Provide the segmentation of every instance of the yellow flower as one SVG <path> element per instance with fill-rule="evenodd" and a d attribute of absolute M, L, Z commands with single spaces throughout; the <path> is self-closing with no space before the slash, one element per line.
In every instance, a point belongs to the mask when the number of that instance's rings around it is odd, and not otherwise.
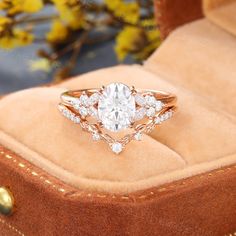
<path fill-rule="evenodd" d="M 7 0 L 0 0 L 0 10 L 4 10 L 8 8 L 10 6 L 10 2 Z"/>
<path fill-rule="evenodd" d="M 33 60 L 29 62 L 29 66 L 31 71 L 40 71 L 38 70 L 48 72 L 51 70 L 51 64 L 49 60 L 45 58 L 37 60 L 35 60 L 33 62 Z"/>
<path fill-rule="evenodd" d="M 15 39 L 13 37 L 7 36 L 3 36 L 5 37 L 1 37 L 0 40 L 0 47 L 6 49 L 11 49 L 15 47 Z"/>
<path fill-rule="evenodd" d="M 41 0 L 21 0 L 23 4 L 22 6 L 23 12 L 30 13 L 34 13 L 40 11 L 43 7 L 43 1 Z"/>
<path fill-rule="evenodd" d="M 0 25 L 6 24 L 11 22 L 12 20 L 10 18 L 4 17 L 0 17 Z"/>
<path fill-rule="evenodd" d="M 34 39 L 34 35 L 28 32 L 24 31 L 20 29 L 15 29 L 13 30 L 14 38 L 15 36 L 17 46 L 26 46 L 32 43 Z"/>
<path fill-rule="evenodd" d="M 84 23 L 83 16 L 83 14 L 78 3 L 78 1 L 72 0 L 52 0 L 52 1 L 55 5 L 60 15 L 61 20 L 67 24 L 73 29 L 78 29 L 82 27 Z"/>
<path fill-rule="evenodd" d="M 125 58 L 130 52 L 134 52 L 138 50 L 140 42 L 141 40 L 142 42 L 142 37 L 143 33 L 142 29 L 135 27 L 130 26 L 126 26 L 118 35 L 116 39 L 116 43 L 115 50 L 119 60 L 121 61 L 125 59 Z"/>
<path fill-rule="evenodd" d="M 157 24 L 155 19 L 153 18 L 149 19 L 145 19 L 141 21 L 141 26 L 144 27 L 149 28 L 153 27 L 157 27 Z"/>
<path fill-rule="evenodd" d="M 12 20 L 10 18 L 4 17 L 0 17 L 0 34 L 4 31 L 7 26 L 8 25 L 12 23 Z"/>
<path fill-rule="evenodd" d="M 22 12 L 27 13 L 34 13 L 40 11 L 43 7 L 43 0 L 11 0 L 13 1 L 6 0 L 2 0 L 0 3 L 0 9 L 7 10 L 8 14 L 10 15 L 14 15 Z"/>
<path fill-rule="evenodd" d="M 146 32 L 148 37 L 149 41 L 160 40 L 160 31 L 157 29 L 152 29 L 154 30 L 150 30 Z"/>
<path fill-rule="evenodd" d="M 141 60 L 148 58 L 154 50 L 160 46 L 161 42 L 160 35 L 160 31 L 157 29 L 152 29 L 154 30 L 146 31 L 145 33 L 148 41 L 147 45 L 134 55 L 136 59 Z"/>
<path fill-rule="evenodd" d="M 112 11 L 113 11 L 115 16 L 124 20 L 125 22 L 133 24 L 137 23 L 140 17 L 140 10 L 138 4 L 135 2 L 125 2 L 121 0 L 105 0 L 105 2 L 108 8 Z"/>
<path fill-rule="evenodd" d="M 51 43 L 58 43 L 64 41 L 68 35 L 68 30 L 66 26 L 59 20 L 54 20 L 50 31 L 46 36 L 47 40 Z"/>
<path fill-rule="evenodd" d="M 3 35 L 0 39 L 0 47 L 4 48 L 5 49 L 11 49 L 16 47 L 25 46 L 29 45 L 33 41 L 34 37 L 31 33 L 29 33 L 20 29 L 13 29 L 13 31 L 9 34 Z"/>
<path fill-rule="evenodd" d="M 159 46 L 161 42 L 160 37 L 160 31 L 154 27 L 156 22 L 151 20 L 147 21 L 143 22 L 143 27 L 144 25 L 148 28 L 141 28 L 133 26 L 126 26 L 118 35 L 116 39 L 116 44 L 115 49 L 117 56 L 120 61 L 124 60 L 128 54 L 130 54 L 136 59 L 141 60 L 145 59 Z M 149 27 L 154 28 L 149 30 L 148 26 Z"/>

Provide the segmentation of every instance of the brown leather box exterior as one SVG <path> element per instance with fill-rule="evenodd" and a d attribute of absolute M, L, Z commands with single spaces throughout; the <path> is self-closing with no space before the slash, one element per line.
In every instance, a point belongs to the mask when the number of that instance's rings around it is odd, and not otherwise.
<path fill-rule="evenodd" d="M 199 175 L 154 188 L 136 192 L 125 195 L 83 191 L 68 185 L 27 161 L 22 157 L 0 144 L 0 184 L 9 188 L 15 197 L 15 210 L 11 216 L 0 216 L 0 236 L 7 236 L 74 236 L 163 236 L 173 236 L 207 236 L 236 235 L 236 164 Z M 202 16 L 200 0 L 163 0 L 156 2 L 159 16 L 158 16 L 161 29 L 164 36 L 179 25 Z"/>
<path fill-rule="evenodd" d="M 233 235 L 236 224 L 236 166 L 230 166 L 197 176 L 159 187 L 126 195 L 117 195 L 101 193 L 95 193 L 80 191 L 65 184 L 41 170 L 0 145 L 0 163 L 1 169 L 0 176 L 1 184 L 10 188 L 16 200 L 16 209 L 11 217 L 0 217 L 0 235 L 5 236 L 25 235 L 40 236 L 44 235 L 51 236 L 65 236 L 69 235 L 84 236 L 114 236 L 150 236 L 169 235 L 192 236 Z"/>
<path fill-rule="evenodd" d="M 203 17 L 202 8 L 202 0 L 154 0 L 155 4 L 155 8 L 157 20 L 161 33 L 162 37 L 164 38 L 173 30 L 179 26 L 183 24 L 200 18 Z"/>

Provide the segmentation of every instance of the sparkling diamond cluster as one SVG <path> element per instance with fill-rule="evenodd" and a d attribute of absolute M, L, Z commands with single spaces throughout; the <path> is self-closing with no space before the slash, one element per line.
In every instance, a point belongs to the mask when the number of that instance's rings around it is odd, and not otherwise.
<path fill-rule="evenodd" d="M 168 111 L 163 114 L 159 116 L 155 117 L 154 121 L 156 125 L 157 124 L 158 125 L 167 120 L 171 118 L 173 114 L 173 112 L 174 111 L 170 110 Z"/>
<path fill-rule="evenodd" d="M 155 98 L 154 95 L 147 95 L 143 96 L 142 94 L 138 93 L 135 96 L 135 100 L 137 104 L 137 105 L 141 106 L 136 110 L 135 120 L 137 121 L 142 119 L 146 116 L 150 118 L 154 117 L 155 116 L 157 112 L 161 111 L 164 105 L 163 103 Z"/>
<path fill-rule="evenodd" d="M 58 107 L 60 112 L 68 119 L 75 123 L 75 124 L 79 124 L 81 121 L 80 117 L 76 115 L 68 109 L 62 105 L 58 105 L 60 106 Z"/>
<path fill-rule="evenodd" d="M 83 129 L 92 134 L 92 137 L 94 141 L 102 140 L 108 143 L 112 151 L 118 155 L 128 143 L 133 140 L 140 141 L 142 138 L 142 134 L 151 132 L 156 126 L 169 119 L 173 115 L 173 111 L 170 109 L 166 109 L 162 101 L 157 100 L 153 93 L 140 93 L 135 90 L 128 87 L 128 86 L 121 83 L 113 83 L 96 92 L 89 96 L 84 91 L 80 97 L 71 100 L 71 107 L 78 112 L 78 115 L 74 114 L 66 105 L 59 105 L 59 109 L 65 117 L 77 124 L 79 124 Z M 102 132 L 98 125 L 89 123 L 86 118 L 89 116 L 94 117 L 97 122 L 102 124 L 105 129 L 114 132 L 118 132 L 133 126 L 135 131 L 131 134 L 128 134 L 119 140 L 114 139 L 109 135 Z M 134 123 L 143 119 L 146 118 L 150 121 L 142 125 L 135 126 Z"/>
<path fill-rule="evenodd" d="M 83 118 L 87 117 L 88 115 L 93 117 L 97 118 L 98 112 L 97 114 L 97 110 L 94 106 L 98 101 L 100 96 L 99 93 L 95 93 L 90 96 L 90 97 L 85 93 L 80 96 L 81 97 L 74 99 L 75 100 L 71 101 L 72 105 L 79 113 Z"/>

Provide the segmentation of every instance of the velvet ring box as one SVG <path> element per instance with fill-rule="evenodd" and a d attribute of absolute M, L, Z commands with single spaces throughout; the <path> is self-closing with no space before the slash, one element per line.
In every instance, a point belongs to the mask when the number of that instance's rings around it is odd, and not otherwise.
<path fill-rule="evenodd" d="M 145 62 L 144 66 L 120 66 L 100 70 L 83 75 L 52 87 L 35 88 L 14 93 L 2 98 L 0 102 L 0 185 L 10 188 L 15 200 L 15 209 L 11 216 L 0 216 L 0 231 L 3 236 L 27 235 L 40 236 L 44 235 L 119 236 L 127 235 L 138 236 L 171 235 L 233 235 L 236 231 L 236 102 L 235 98 L 236 58 L 236 1 L 203 1 L 205 18 L 188 23 L 174 30 L 163 43 L 161 47 Z M 90 136 L 72 123 L 61 116 L 57 109 L 60 94 L 67 89 L 98 87 L 117 81 L 141 88 L 161 89 L 177 94 L 179 111 L 171 120 L 165 123 L 148 136 L 143 137 L 143 141 L 130 144 L 123 153 L 117 157 L 102 142 L 92 143 Z M 157 2 L 158 7 L 164 6 L 167 1 Z M 166 13 L 160 9 L 163 18 Z M 179 4 L 184 1 L 172 1 Z"/>

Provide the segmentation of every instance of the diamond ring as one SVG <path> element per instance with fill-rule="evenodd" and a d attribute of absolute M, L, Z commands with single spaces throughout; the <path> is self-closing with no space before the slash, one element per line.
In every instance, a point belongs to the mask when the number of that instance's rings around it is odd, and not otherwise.
<path fill-rule="evenodd" d="M 114 153 L 119 154 L 125 147 L 129 143 L 133 140 L 140 141 L 142 138 L 142 134 L 151 132 L 154 128 L 171 117 L 176 110 L 176 101 L 177 99 L 175 95 L 161 91 L 147 90 L 140 90 L 121 83 L 113 83 L 98 89 L 93 89 L 77 90 L 64 92 L 61 96 L 61 101 L 59 105 L 59 111 L 68 119 L 75 123 L 80 125 L 84 131 L 91 133 L 93 140 L 97 141 L 101 140 L 106 142 Z"/>

